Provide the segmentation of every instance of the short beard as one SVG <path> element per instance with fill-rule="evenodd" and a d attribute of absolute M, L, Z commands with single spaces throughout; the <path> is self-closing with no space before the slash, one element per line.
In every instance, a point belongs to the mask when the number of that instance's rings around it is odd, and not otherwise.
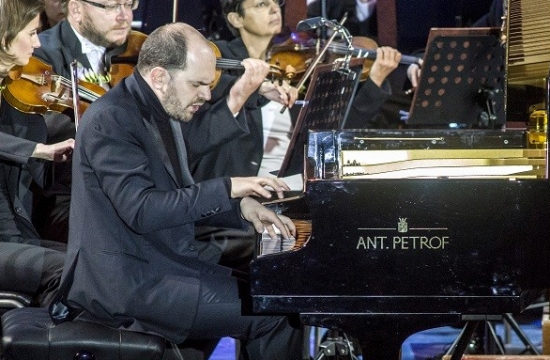
<path fill-rule="evenodd" d="M 121 43 L 111 42 L 107 39 L 107 35 L 108 31 L 102 32 L 98 30 L 93 26 L 93 22 L 90 16 L 86 12 L 83 16 L 83 20 L 80 29 L 82 36 L 89 40 L 96 45 L 104 47 L 108 49 L 111 48 L 122 45 L 124 42 Z"/>
<path fill-rule="evenodd" d="M 176 120 L 181 122 L 185 122 L 189 120 L 185 116 L 185 109 L 181 102 L 178 98 L 176 89 L 170 84 L 168 88 L 167 88 L 164 100 L 162 103 L 165 110 L 168 115 L 172 118 Z"/>

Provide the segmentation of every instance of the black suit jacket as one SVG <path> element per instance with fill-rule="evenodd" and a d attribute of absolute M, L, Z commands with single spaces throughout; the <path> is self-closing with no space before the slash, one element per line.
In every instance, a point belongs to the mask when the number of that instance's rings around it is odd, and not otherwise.
<path fill-rule="evenodd" d="M 30 189 L 32 185 L 37 186 L 43 186 L 47 163 L 41 160 L 30 158 L 38 142 L 46 142 L 46 130 L 43 121 L 35 122 L 24 119 L 14 119 L 10 117 L 8 105 L 4 100 L 0 110 L 0 174 L 1 178 L 0 199 L 0 241 L 31 243 L 37 245 L 39 236 L 31 221 L 33 200 L 33 194 Z"/>
<path fill-rule="evenodd" d="M 73 182 L 68 255 L 63 274 L 60 295 L 68 305 L 85 311 L 79 316 L 102 322 L 108 325 L 138 331 L 158 334 L 175 343 L 182 343 L 194 320 L 197 309 L 201 275 L 206 274 L 230 274 L 229 269 L 200 260 L 205 244 L 194 239 L 195 222 L 201 221 L 213 226 L 243 227 L 249 224 L 240 219 L 238 200 L 229 199 L 228 179 L 216 179 L 194 184 L 180 182 L 161 138 L 157 122 L 167 116 L 151 89 L 137 73 L 124 80 L 91 105 L 84 115 L 77 135 L 73 163 Z M 183 136 L 175 136 L 184 180 L 186 168 Z"/>

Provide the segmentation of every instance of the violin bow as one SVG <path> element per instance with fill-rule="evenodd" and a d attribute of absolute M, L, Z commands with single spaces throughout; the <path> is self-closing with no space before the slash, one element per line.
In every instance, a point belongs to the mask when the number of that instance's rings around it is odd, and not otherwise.
<path fill-rule="evenodd" d="M 80 117 L 80 103 L 78 85 L 77 64 L 77 60 L 73 60 L 70 65 L 71 69 L 71 82 L 72 92 L 73 96 L 72 96 L 74 112 L 75 126 L 75 130 L 78 130 L 78 128 Z"/>

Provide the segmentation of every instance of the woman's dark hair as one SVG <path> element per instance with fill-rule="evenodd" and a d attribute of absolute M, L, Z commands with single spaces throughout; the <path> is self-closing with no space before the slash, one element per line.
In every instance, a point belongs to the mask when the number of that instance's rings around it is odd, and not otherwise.
<path fill-rule="evenodd" d="M 232 12 L 235 12 L 239 14 L 239 16 L 244 17 L 244 10 L 242 6 L 244 0 L 221 0 L 221 6 L 223 15 L 226 21 L 227 26 L 231 32 L 234 36 L 239 37 L 240 35 L 239 31 L 229 23 L 227 19 L 227 15 Z"/>

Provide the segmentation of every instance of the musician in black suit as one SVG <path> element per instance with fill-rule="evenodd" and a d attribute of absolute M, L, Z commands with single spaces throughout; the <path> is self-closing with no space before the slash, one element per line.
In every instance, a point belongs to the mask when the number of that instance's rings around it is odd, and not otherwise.
<path fill-rule="evenodd" d="M 176 23 L 157 28 L 143 44 L 135 72 L 90 106 L 84 115 L 77 135 L 73 166 L 73 202 L 71 206 L 69 249 L 60 292 L 62 302 L 82 312 L 79 317 L 101 322 L 114 327 L 161 335 L 173 343 L 180 343 L 185 339 L 209 339 L 213 337 L 232 336 L 243 340 L 253 359 L 299 359 L 301 351 L 300 333 L 289 327 L 285 317 L 243 316 L 239 282 L 231 276 L 229 269 L 201 259 L 201 248 L 205 246 L 194 239 L 195 222 L 242 227 L 250 220 L 257 231 L 267 230 L 275 237 L 272 224 L 281 229 L 283 238 L 295 233 L 295 227 L 287 217 L 279 216 L 261 205 L 248 195 L 270 196 L 264 185 L 275 189 L 280 197 L 288 188 L 282 181 L 271 178 L 220 178 L 194 183 L 187 166 L 185 141 L 181 135 L 181 124 L 191 120 L 193 115 L 210 97 L 210 83 L 214 80 L 215 57 L 205 38 L 188 24 Z M 265 63 L 261 75 L 266 76 L 269 68 Z M 58 314 L 54 305 L 54 318 L 59 320 Z"/>
<path fill-rule="evenodd" d="M 40 239 L 30 220 L 32 201 L 31 186 L 43 186 L 45 168 L 48 161 L 54 160 L 61 161 L 68 160 L 71 155 L 74 141 L 70 139 L 59 144 L 45 145 L 46 132 L 43 121 L 37 123 L 27 118 L 20 120 L 11 118 L 5 110 L 8 106 L 4 94 L 14 88 L 5 88 L 3 83 L 0 111 L 0 291 L 12 291 L 21 292 L 35 297 L 35 303 L 39 305 L 48 305 L 57 289 L 64 260 L 64 246 Z M 40 46 L 37 34 L 39 23 L 39 14 L 43 7 L 42 2 L 35 0 L 22 0 L 18 1 L 0 0 L 0 76 L 2 84 L 14 67 L 26 65 L 34 49 Z"/>

